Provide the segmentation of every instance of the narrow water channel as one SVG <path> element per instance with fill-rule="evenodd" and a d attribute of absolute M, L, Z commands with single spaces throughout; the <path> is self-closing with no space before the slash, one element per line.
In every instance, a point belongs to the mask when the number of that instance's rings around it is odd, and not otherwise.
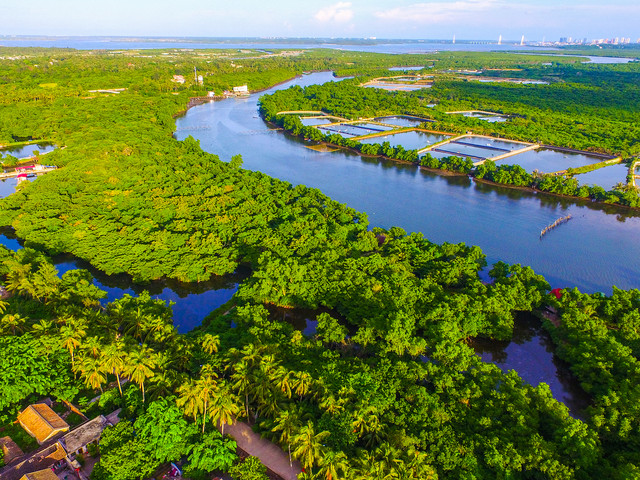
<path fill-rule="evenodd" d="M 230 300 L 237 290 L 239 283 L 248 276 L 248 271 L 240 270 L 234 274 L 211 278 L 208 282 L 190 283 L 185 283 L 169 279 L 140 284 L 134 283 L 131 277 L 125 274 L 109 275 L 93 267 L 88 263 L 69 255 L 63 255 L 52 259 L 60 276 L 70 270 L 77 269 L 87 269 L 92 275 L 96 286 L 107 293 L 107 297 L 102 301 L 103 305 L 119 298 L 126 294 L 137 296 L 144 291 L 148 291 L 152 298 L 163 300 L 172 307 L 174 324 L 180 333 L 187 333 L 201 324 L 203 319 L 211 312 Z M 22 248 L 22 244 L 15 238 L 0 234 L 0 244 L 14 251 Z"/>

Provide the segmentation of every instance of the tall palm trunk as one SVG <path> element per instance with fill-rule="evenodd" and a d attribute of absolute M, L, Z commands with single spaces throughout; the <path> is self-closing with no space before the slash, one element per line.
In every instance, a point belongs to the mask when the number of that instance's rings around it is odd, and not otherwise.
<path fill-rule="evenodd" d="M 203 417 L 203 422 L 202 433 L 204 433 L 205 429 L 206 420 L 207 410 L 207 403 L 205 400 L 204 404 Z"/>
<path fill-rule="evenodd" d="M 122 398 L 123 395 L 123 391 L 122 393 L 120 378 L 118 373 L 116 372 L 117 384 L 118 382 L 119 391 Z"/>

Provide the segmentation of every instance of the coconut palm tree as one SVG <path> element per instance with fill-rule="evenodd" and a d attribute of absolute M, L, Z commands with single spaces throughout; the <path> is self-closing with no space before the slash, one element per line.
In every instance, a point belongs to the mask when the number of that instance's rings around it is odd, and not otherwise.
<path fill-rule="evenodd" d="M 117 380 L 119 391 L 121 396 L 123 395 L 121 385 L 120 375 L 125 371 L 125 362 L 127 359 L 127 355 L 124 344 L 121 340 L 117 340 L 110 344 L 103 350 L 101 358 L 103 370 L 107 373 L 115 374 Z"/>
<path fill-rule="evenodd" d="M 204 434 L 208 408 L 211 402 L 217 396 L 218 390 L 218 386 L 217 381 L 218 375 L 209 365 L 205 365 L 202 370 L 200 378 L 196 382 L 197 394 L 202 405 L 203 419 L 203 425 L 202 430 Z"/>
<path fill-rule="evenodd" d="M 209 354 L 217 353 L 220 345 L 220 340 L 218 335 L 206 334 L 201 337 L 201 344 L 204 351 Z"/>
<path fill-rule="evenodd" d="M 45 335 L 50 335 L 54 328 L 54 321 L 41 319 L 40 321 L 32 326 L 32 330 L 35 335 L 39 337 Z"/>
<path fill-rule="evenodd" d="M 84 351 L 93 357 L 97 358 L 101 356 L 101 353 L 104 347 L 101 343 L 98 337 L 93 336 L 89 336 L 85 338 L 82 347 L 83 351 Z"/>
<path fill-rule="evenodd" d="M 291 443 L 294 432 L 298 431 L 301 427 L 298 412 L 290 410 L 282 410 L 276 419 L 275 424 L 271 431 L 274 432 L 280 432 L 279 440 L 283 443 L 286 443 L 288 447 L 290 466 L 292 465 Z"/>
<path fill-rule="evenodd" d="M 326 450 L 319 461 L 321 475 L 327 480 L 337 480 L 342 479 L 349 468 L 348 457 L 342 452 L 337 452 L 330 450 Z"/>
<path fill-rule="evenodd" d="M 295 377 L 296 373 L 288 370 L 283 367 L 279 367 L 274 373 L 274 378 L 278 387 L 287 398 L 291 398 L 292 390 L 295 381 Z"/>
<path fill-rule="evenodd" d="M 71 355 L 72 367 L 74 366 L 74 352 L 81 344 L 83 339 L 86 335 L 86 329 L 82 322 L 74 321 L 62 326 L 60 330 L 60 346 L 67 349 Z"/>
<path fill-rule="evenodd" d="M 152 350 L 144 345 L 140 346 L 142 347 L 136 348 L 129 352 L 126 358 L 124 373 L 134 382 L 140 386 L 143 396 L 143 404 L 145 400 L 145 380 L 153 377 L 156 365 L 155 354 Z"/>
<path fill-rule="evenodd" d="M 253 367 L 245 357 L 242 357 L 234 366 L 234 371 L 230 377 L 233 382 L 232 387 L 235 391 L 244 396 L 245 400 L 245 413 L 248 420 L 249 416 L 249 395 L 253 392 L 255 376 Z"/>
<path fill-rule="evenodd" d="M 193 416 L 195 424 L 197 421 L 197 417 L 203 410 L 203 406 L 196 382 L 194 379 L 190 379 L 183 383 L 177 390 L 178 397 L 176 401 L 178 407 L 182 409 L 186 416 L 194 415 Z"/>
<path fill-rule="evenodd" d="M 24 325 L 27 319 L 22 317 L 18 314 L 5 314 L 0 320 L 0 330 L 5 331 L 10 329 L 13 336 L 15 336 L 17 331 L 20 333 L 24 332 Z"/>
<path fill-rule="evenodd" d="M 232 425 L 236 416 L 241 410 L 237 404 L 237 399 L 230 390 L 230 388 L 224 383 L 219 383 L 216 394 L 217 393 L 212 402 L 209 414 L 214 424 L 220 424 L 222 436 L 224 433 L 224 428 L 226 424 Z"/>
<path fill-rule="evenodd" d="M 298 373 L 295 378 L 293 385 L 295 393 L 299 395 L 300 399 L 309 392 L 313 383 L 313 379 L 309 373 L 303 371 Z"/>
<path fill-rule="evenodd" d="M 323 440 L 330 436 L 329 432 L 324 431 L 317 434 L 315 432 L 313 423 L 309 420 L 307 425 L 303 426 L 292 438 L 292 443 L 294 447 L 293 456 L 299 460 L 304 468 L 310 470 L 324 454 Z"/>
<path fill-rule="evenodd" d="M 101 360 L 86 354 L 85 356 L 80 357 L 79 362 L 75 365 L 74 370 L 76 372 L 80 372 L 81 377 L 83 377 L 87 386 L 95 389 L 99 388 L 101 392 L 103 391 L 102 386 L 106 381 L 106 377 Z"/>

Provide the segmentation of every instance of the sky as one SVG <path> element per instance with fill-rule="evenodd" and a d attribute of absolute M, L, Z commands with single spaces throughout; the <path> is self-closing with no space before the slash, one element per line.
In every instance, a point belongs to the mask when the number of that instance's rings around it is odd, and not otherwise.
<path fill-rule="evenodd" d="M 111 0 L 107 1 L 85 0 L 0 0 L 0 35 L 113 36 L 265 37 L 319 37 L 443 39 L 497 39 L 500 34 L 505 39 L 520 39 L 523 34 L 527 40 L 556 40 L 560 37 L 595 38 L 629 37 L 634 41 L 640 37 L 640 0 L 455 0 L 451 1 L 375 0 L 329 1 L 305 0 Z"/>

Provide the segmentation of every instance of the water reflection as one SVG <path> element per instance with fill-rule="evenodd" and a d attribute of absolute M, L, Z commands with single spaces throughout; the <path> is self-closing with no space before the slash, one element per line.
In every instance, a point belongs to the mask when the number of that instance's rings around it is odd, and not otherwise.
<path fill-rule="evenodd" d="M 235 273 L 223 276 L 217 276 L 205 282 L 187 283 L 172 279 L 166 279 L 143 283 L 135 283 L 130 275 L 124 274 L 108 275 L 87 262 L 69 255 L 60 255 L 52 259 L 60 275 L 70 270 L 77 269 L 87 269 L 94 278 L 93 283 L 99 288 L 107 292 L 107 297 L 102 301 L 103 305 L 119 298 L 126 294 L 136 296 L 146 290 L 151 294 L 152 298 L 175 303 L 172 307 L 174 324 L 180 333 L 185 333 L 200 325 L 205 316 L 231 299 L 237 290 L 239 285 L 249 274 L 249 270 L 241 268 Z M 6 229 L 0 235 L 0 243 L 13 251 L 22 248 L 22 243 Z"/>
<path fill-rule="evenodd" d="M 555 347 L 549 334 L 543 327 L 539 319 L 528 313 L 521 313 L 516 316 L 513 337 L 510 342 L 503 342 L 481 338 L 472 339 L 471 346 L 483 361 L 494 363 L 504 371 L 515 370 L 523 380 L 534 386 L 544 382 L 549 385 L 554 398 L 566 404 L 572 416 L 582 418 L 584 409 L 589 406 L 589 396 L 581 387 L 578 381 L 572 374 L 567 364 L 554 354 Z"/>

